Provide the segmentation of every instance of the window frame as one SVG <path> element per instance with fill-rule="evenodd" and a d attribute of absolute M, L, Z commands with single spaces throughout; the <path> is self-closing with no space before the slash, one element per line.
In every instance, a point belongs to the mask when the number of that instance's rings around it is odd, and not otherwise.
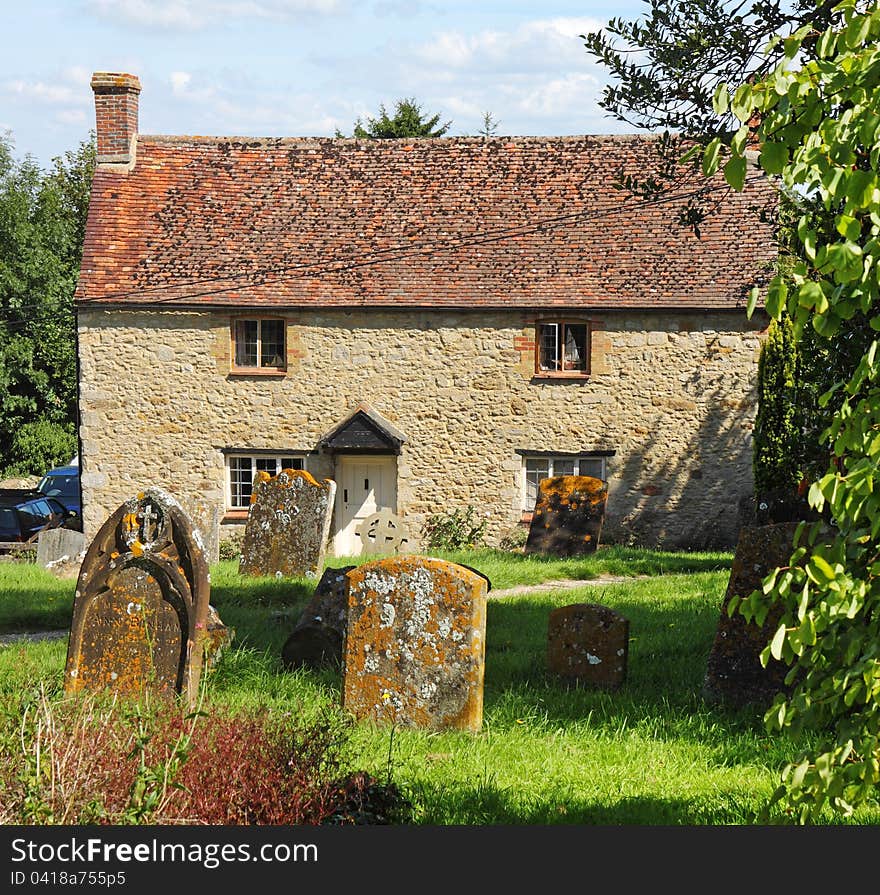
<path fill-rule="evenodd" d="M 534 374 L 536 378 L 575 379 L 588 379 L 591 374 L 592 323 L 589 319 L 578 317 L 564 316 L 566 317 L 543 317 L 535 320 Z M 541 366 L 542 342 L 542 327 L 555 325 L 560 329 L 556 339 L 557 347 L 561 339 L 564 354 L 564 336 L 565 328 L 571 326 L 581 326 L 585 327 L 584 368 L 571 370 L 559 369 L 546 369 Z"/>
<path fill-rule="evenodd" d="M 230 372 L 249 375 L 282 376 L 287 373 L 287 344 L 288 340 L 287 327 L 287 319 L 282 316 L 269 314 L 239 314 L 230 319 Z M 236 340 L 238 326 L 248 322 L 256 322 L 257 329 L 256 364 L 252 366 L 239 364 L 237 359 Z M 262 365 L 263 324 L 267 322 L 279 323 L 281 327 L 281 358 L 282 362 L 280 366 Z"/>
<path fill-rule="evenodd" d="M 522 514 L 532 515 L 534 508 L 534 503 L 527 505 L 528 495 L 528 486 L 527 465 L 530 460 L 546 461 L 548 466 L 548 479 L 555 476 L 553 468 L 554 461 L 574 462 L 574 473 L 557 473 L 562 474 L 587 475 L 580 471 L 582 462 L 599 462 L 601 467 L 601 475 L 596 477 L 607 483 L 607 467 L 608 453 L 573 453 L 569 454 L 564 452 L 556 453 L 522 452 L 521 479 L 521 498 L 520 505 Z"/>
<path fill-rule="evenodd" d="M 250 486 L 257 471 L 258 462 L 265 464 L 270 460 L 275 460 L 275 472 L 269 474 L 276 475 L 283 469 L 296 467 L 283 465 L 282 460 L 298 460 L 301 464 L 300 469 L 307 472 L 307 452 L 300 450 L 251 450 L 244 449 L 226 451 L 224 458 L 224 477 L 225 509 L 227 514 L 247 513 L 250 503 L 250 493 L 242 506 L 233 503 L 234 494 L 232 473 L 234 460 L 246 458 L 251 461 L 253 473 Z"/>

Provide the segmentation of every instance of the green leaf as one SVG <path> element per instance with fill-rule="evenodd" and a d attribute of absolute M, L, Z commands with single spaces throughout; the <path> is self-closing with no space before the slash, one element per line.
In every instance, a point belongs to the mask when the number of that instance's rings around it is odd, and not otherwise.
<path fill-rule="evenodd" d="M 738 129 L 738 130 L 732 139 L 730 145 L 732 152 L 736 155 L 741 155 L 744 151 L 751 130 L 748 125 L 744 125 Z"/>
<path fill-rule="evenodd" d="M 848 240 L 853 241 L 857 240 L 861 234 L 861 225 L 858 220 L 848 215 L 840 214 L 836 221 L 836 228 L 839 234 Z"/>
<path fill-rule="evenodd" d="M 746 309 L 746 316 L 749 321 L 751 319 L 757 304 L 759 296 L 759 290 L 757 286 L 755 286 L 750 289 Z"/>
<path fill-rule="evenodd" d="M 727 84 L 721 81 L 718 85 L 713 96 L 713 108 L 718 115 L 722 115 L 726 114 L 729 108 L 729 96 Z"/>
<path fill-rule="evenodd" d="M 746 171 L 746 159 L 742 156 L 733 156 L 726 164 L 723 169 L 725 178 L 729 185 L 739 192 L 743 191 Z"/>
<path fill-rule="evenodd" d="M 717 136 L 707 146 L 703 156 L 702 165 L 702 171 L 705 176 L 711 176 L 718 170 L 721 139 Z"/>
<path fill-rule="evenodd" d="M 833 54 L 836 45 L 837 35 L 833 29 L 829 28 L 823 33 L 818 42 L 816 50 L 817 54 L 820 58 L 827 58 Z"/>
<path fill-rule="evenodd" d="M 786 629 L 787 631 L 785 624 L 781 624 L 777 630 L 770 644 L 770 652 L 773 657 L 778 660 L 781 660 L 784 641 L 785 641 Z"/>
<path fill-rule="evenodd" d="M 861 16 L 851 20 L 845 31 L 844 38 L 846 45 L 851 49 L 859 48 L 864 42 L 869 33 L 870 25 L 870 19 L 866 16 Z"/>
<path fill-rule="evenodd" d="M 818 283 L 812 281 L 808 281 L 801 286 L 798 292 L 798 305 L 808 309 L 816 308 L 818 313 L 823 313 L 827 308 L 828 304 L 823 291 Z"/>
<path fill-rule="evenodd" d="M 787 293 L 787 284 L 781 280 L 773 280 L 770 285 L 765 306 L 768 314 L 773 318 L 779 320 L 782 310 L 786 307 Z"/>
<path fill-rule="evenodd" d="M 781 174 L 789 158 L 788 149 L 783 143 L 773 142 L 765 142 L 762 147 L 759 159 L 761 166 L 768 174 L 775 175 Z"/>

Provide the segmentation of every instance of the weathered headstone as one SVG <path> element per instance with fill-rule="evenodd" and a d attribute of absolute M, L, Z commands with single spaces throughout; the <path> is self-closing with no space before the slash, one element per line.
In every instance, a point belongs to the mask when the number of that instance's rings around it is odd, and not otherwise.
<path fill-rule="evenodd" d="M 235 638 L 235 629 L 224 624 L 217 610 L 213 605 L 209 604 L 205 630 L 205 658 L 208 665 L 213 666 L 218 662 L 222 654 Z"/>
<path fill-rule="evenodd" d="M 740 532 L 715 636 L 709 655 L 703 690 L 704 698 L 712 702 L 726 702 L 734 706 L 756 703 L 769 704 L 776 693 L 787 690 L 784 680 L 790 666 L 771 658 L 766 668 L 761 665 L 759 654 L 770 642 L 778 627 L 782 609 L 779 605 L 772 607 L 762 627 L 748 621 L 740 613 L 728 616 L 728 606 L 733 596 L 744 597 L 761 588 L 763 579 L 775 568 L 788 565 L 793 550 L 793 541 L 798 522 L 787 522 L 767 525 L 743 527 Z"/>
<path fill-rule="evenodd" d="M 580 603 L 561 607 L 550 612 L 548 627 L 548 666 L 551 673 L 613 691 L 618 689 L 626 679 L 629 636 L 629 620 L 608 607 L 597 604 Z"/>
<path fill-rule="evenodd" d="M 538 486 L 538 495 L 525 546 L 525 553 L 539 553 L 560 556 L 571 556 L 592 553 L 597 549 L 604 520 L 608 493 L 606 484 L 600 479 L 588 476 L 557 476 L 541 480 Z"/>
<path fill-rule="evenodd" d="M 304 665 L 315 668 L 340 666 L 342 662 L 348 615 L 348 584 L 347 573 L 356 566 L 345 566 L 340 568 L 326 568 L 315 589 L 313 596 L 301 614 L 292 632 L 282 648 L 282 663 L 290 670 Z"/>
<path fill-rule="evenodd" d="M 214 502 L 200 498 L 180 495 L 180 503 L 192 524 L 194 536 L 200 543 L 205 559 L 209 566 L 219 561 L 220 557 L 219 549 L 220 537 L 220 520 L 223 514 L 220 502 Z"/>
<path fill-rule="evenodd" d="M 255 477 L 239 565 L 239 574 L 252 576 L 317 577 L 323 565 L 337 484 L 330 478 L 319 484 L 307 471 L 286 469 L 274 476 L 260 470 Z"/>
<path fill-rule="evenodd" d="M 75 560 L 85 548 L 85 537 L 83 533 L 75 530 L 64 528 L 56 528 L 41 531 L 38 536 L 36 559 L 37 564 L 46 568 L 50 563 L 69 562 Z"/>
<path fill-rule="evenodd" d="M 210 591 L 208 568 L 201 547 L 194 539 L 189 519 L 178 502 L 161 488 L 150 488 L 125 502 L 103 524 L 88 549 L 78 576 L 65 672 L 65 691 L 71 693 L 108 689 L 126 695 L 141 695 L 146 690 L 181 694 L 191 706 L 196 700 L 203 662 Z"/>
<path fill-rule="evenodd" d="M 439 730 L 458 729 L 477 732 L 482 724 L 486 610 L 486 583 L 483 577 L 454 563 L 428 557 L 410 555 L 383 559 L 357 567 L 348 573 L 348 627 L 345 642 L 343 705 L 357 717 L 395 725 Z"/>
<path fill-rule="evenodd" d="M 402 519 L 387 508 L 384 508 L 364 519 L 357 528 L 357 533 L 362 543 L 362 553 L 367 555 L 384 554 L 396 554 L 405 553 L 410 550 L 409 537 L 406 527 Z"/>

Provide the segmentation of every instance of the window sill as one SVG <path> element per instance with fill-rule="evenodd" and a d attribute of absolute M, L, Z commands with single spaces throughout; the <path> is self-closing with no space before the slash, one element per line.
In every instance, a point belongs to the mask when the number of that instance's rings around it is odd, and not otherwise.
<path fill-rule="evenodd" d="M 287 375 L 287 369 L 252 367 L 254 368 L 248 368 L 232 367 L 229 372 L 229 376 L 246 377 L 254 376 L 259 377 L 270 377 L 281 378 Z"/>
<path fill-rule="evenodd" d="M 530 524 L 532 520 L 534 515 L 533 511 L 522 511 L 521 516 L 520 523 L 525 524 Z"/>
<path fill-rule="evenodd" d="M 223 517 L 220 520 L 221 524 L 226 523 L 243 523 L 247 521 L 248 515 L 248 510 L 237 510 L 227 510 Z"/>
<path fill-rule="evenodd" d="M 590 373 L 572 372 L 560 372 L 540 371 L 533 374 L 533 380 L 558 380 L 585 381 L 590 379 Z"/>

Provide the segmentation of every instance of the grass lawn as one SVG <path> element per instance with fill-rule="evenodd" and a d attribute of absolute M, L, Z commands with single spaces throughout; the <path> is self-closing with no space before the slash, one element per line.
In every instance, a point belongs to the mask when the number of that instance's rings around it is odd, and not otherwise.
<path fill-rule="evenodd" d="M 487 573 L 496 590 L 524 583 L 630 575 L 634 580 L 488 600 L 483 728 L 479 734 L 392 729 L 363 722 L 353 725 L 345 748 L 348 765 L 397 784 L 413 803 L 412 823 L 437 825 L 587 824 L 612 825 L 711 825 L 754 824 L 777 783 L 782 766 L 805 744 L 766 734 L 759 707 L 734 710 L 706 704 L 700 694 L 732 556 L 728 553 L 678 553 L 610 547 L 578 560 L 553 560 L 485 550 L 446 556 Z M 341 674 L 333 671 L 284 671 L 279 651 L 315 584 L 306 580 L 241 579 L 233 561 L 213 567 L 211 601 L 237 637 L 207 678 L 207 705 L 241 710 L 257 706 L 309 716 L 321 712 L 340 713 Z M 627 681 L 615 694 L 565 684 L 545 671 L 547 618 L 552 608 L 578 602 L 602 602 L 631 621 Z M 68 625 L 75 581 L 59 580 L 35 566 L 0 564 L 0 632 Z M 0 647 L 0 711 L 4 723 L 0 749 L 16 749 L 14 733 L 24 696 L 42 682 L 58 700 L 67 640 Z M 878 824 L 880 807 L 861 808 L 852 819 L 824 816 L 822 823 Z"/>

